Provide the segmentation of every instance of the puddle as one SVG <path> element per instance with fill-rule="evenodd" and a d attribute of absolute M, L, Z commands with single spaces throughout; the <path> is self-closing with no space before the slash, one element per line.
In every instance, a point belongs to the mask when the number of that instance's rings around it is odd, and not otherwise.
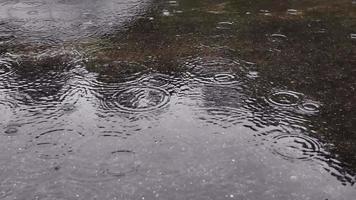
<path fill-rule="evenodd" d="M 355 105 L 355 34 L 354 9 L 351 1 L 261 1 L 223 0 L 218 2 L 205 0 L 150 1 L 134 0 L 127 1 L 119 0 L 74 0 L 0 1 L 0 199 L 237 199 L 331 199 L 350 200 L 355 196 L 356 168 Z"/>

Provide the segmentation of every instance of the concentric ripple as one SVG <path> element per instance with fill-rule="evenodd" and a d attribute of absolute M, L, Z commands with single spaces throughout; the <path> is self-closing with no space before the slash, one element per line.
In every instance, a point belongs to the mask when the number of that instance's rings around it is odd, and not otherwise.
<path fill-rule="evenodd" d="M 108 181 L 112 180 L 117 179 L 128 174 L 136 171 L 138 166 L 135 160 L 135 153 L 125 150 L 120 150 L 119 153 L 112 152 L 110 156 L 105 155 L 104 158 L 92 160 L 88 159 L 78 159 L 74 160 L 74 161 L 70 167 L 69 172 L 69 179 L 82 182 L 95 182 Z"/>
<path fill-rule="evenodd" d="M 302 95 L 298 93 L 290 91 L 279 91 L 272 93 L 267 97 L 267 101 L 272 104 L 277 106 L 286 107 L 290 107 L 298 105 L 301 101 L 302 99 Z"/>
<path fill-rule="evenodd" d="M 225 84 L 229 84 L 233 82 L 234 82 L 235 76 L 230 74 L 217 74 L 214 76 L 214 80 L 219 83 Z"/>
<path fill-rule="evenodd" d="M 313 101 L 305 101 L 307 102 L 303 102 L 299 107 L 304 113 L 312 113 L 310 114 L 318 113 L 320 111 L 320 107 L 321 107 L 320 103 Z"/>
<path fill-rule="evenodd" d="M 10 61 L 7 59 L 1 59 L 0 57 L 0 77 L 5 76 L 11 73 L 12 72 L 11 65 Z"/>
<path fill-rule="evenodd" d="M 65 157 L 73 151 L 72 146 L 75 142 L 82 138 L 81 133 L 72 130 L 60 129 L 54 129 L 52 130 L 48 130 L 37 135 L 36 135 L 30 148 L 39 158 L 46 159 L 59 159 Z"/>
<path fill-rule="evenodd" d="M 188 75 L 192 77 L 195 80 L 199 82 L 208 84 L 225 85 L 231 85 L 239 82 L 238 72 L 241 72 L 240 63 L 236 60 L 229 59 L 223 58 L 198 58 L 187 61 L 183 64 L 189 69 Z"/>
<path fill-rule="evenodd" d="M 169 103 L 170 99 L 170 93 L 165 90 L 160 88 L 154 87 L 132 87 L 117 93 L 112 96 L 116 99 L 115 106 L 119 108 L 124 111 L 140 112 L 154 110 L 163 107 Z"/>
<path fill-rule="evenodd" d="M 70 179 L 82 182 L 96 182 L 113 180 L 129 174 L 136 171 L 140 164 L 136 160 L 136 153 L 126 146 L 125 142 L 107 137 L 95 137 L 90 139 L 79 145 L 74 154 L 69 159 L 68 172 L 69 179 Z"/>
<path fill-rule="evenodd" d="M 39 7 L 44 5 L 47 3 L 40 1 L 26 1 L 22 2 L 19 2 L 13 5 L 12 8 L 15 9 L 27 9 Z"/>
<path fill-rule="evenodd" d="M 157 73 L 156 73 L 149 76 L 142 78 L 141 83 L 147 86 L 159 87 L 162 88 L 168 86 L 170 82 L 170 78 L 171 79 L 173 78 L 168 75 Z"/>
<path fill-rule="evenodd" d="M 24 36 L 25 39 L 31 38 L 31 42 L 34 40 L 50 40 L 47 42 L 55 41 L 59 42 L 62 40 L 85 38 L 91 37 L 97 35 L 97 36 L 111 32 L 113 26 L 117 27 L 121 27 L 125 22 L 138 15 L 146 8 L 148 2 L 144 0 L 133 0 L 127 1 L 107 0 L 103 1 L 91 0 L 82 1 L 76 0 L 25 0 L 19 0 L 15 1 L 1 1 L 0 14 L 0 20 L 8 21 L 11 26 L 19 28 L 12 33 L 16 36 Z M 96 11 L 100 8 L 100 12 Z"/>
<path fill-rule="evenodd" d="M 316 156 L 321 152 L 322 148 L 321 144 L 316 139 L 300 134 L 284 134 L 273 137 L 273 142 L 271 147 L 273 152 L 274 153 L 281 156 L 286 159 L 297 160 L 303 160 L 310 159 L 315 156 Z"/>

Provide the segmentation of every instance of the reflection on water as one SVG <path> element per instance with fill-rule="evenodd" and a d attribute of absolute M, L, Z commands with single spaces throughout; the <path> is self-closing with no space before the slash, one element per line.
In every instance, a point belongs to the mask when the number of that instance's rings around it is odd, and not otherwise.
<path fill-rule="evenodd" d="M 6 24 L 4 32 L 13 36 L 24 38 L 31 37 L 36 40 L 38 39 L 48 41 L 65 40 L 69 38 L 84 38 L 107 33 L 111 31 L 112 27 L 120 26 L 134 16 L 140 13 L 147 2 L 140 0 L 131 0 L 127 1 L 107 0 L 103 1 L 91 0 L 36 0 L 31 1 L 27 0 L 18 0 L 14 1 L 4 0 L 0 0 L 0 23 Z"/>
<path fill-rule="evenodd" d="M 0 161 L 0 199 L 299 199 L 353 199 L 356 193 L 355 105 L 355 44 L 353 40 L 356 8 L 351 1 L 229 1 L 185 0 L 173 1 L 157 0 L 143 12 L 139 11 L 144 5 L 142 1 L 82 1 L 78 0 L 44 1 L 22 1 L 0 1 Z M 46 41 L 40 44 L 35 37 L 43 38 L 46 33 L 54 39 L 67 39 L 66 44 Z M 118 25 L 127 23 L 127 30 L 122 30 Z M 21 37 L 27 37 L 25 45 L 21 43 Z M 127 18 L 135 16 L 129 24 Z"/>

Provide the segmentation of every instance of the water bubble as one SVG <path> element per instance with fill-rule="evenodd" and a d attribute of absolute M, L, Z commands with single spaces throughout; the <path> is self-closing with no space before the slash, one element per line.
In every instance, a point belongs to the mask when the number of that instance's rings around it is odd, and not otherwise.
<path fill-rule="evenodd" d="M 273 152 L 274 153 L 283 157 L 283 158 L 290 159 L 296 159 L 301 160 L 310 159 L 315 156 L 316 156 L 320 153 L 322 149 L 321 145 L 317 139 L 301 134 L 284 134 L 273 137 L 273 142 L 271 147 Z"/>
<path fill-rule="evenodd" d="M 128 111 L 139 112 L 154 110 L 163 107 L 169 103 L 170 99 L 170 94 L 166 90 L 156 87 L 150 87 L 147 86 L 143 87 L 132 87 L 117 93 L 113 97 L 117 100 L 115 105 L 119 108 L 124 111 Z"/>
<path fill-rule="evenodd" d="M 280 106 L 283 107 L 288 107 L 295 106 L 299 104 L 301 100 L 301 94 L 295 92 L 289 91 L 280 91 L 272 93 L 267 97 L 267 101 L 274 105 Z"/>

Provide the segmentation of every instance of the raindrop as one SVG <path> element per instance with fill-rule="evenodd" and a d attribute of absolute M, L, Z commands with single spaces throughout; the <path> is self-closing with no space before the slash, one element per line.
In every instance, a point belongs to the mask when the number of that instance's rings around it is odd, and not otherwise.
<path fill-rule="evenodd" d="M 169 103 L 170 99 L 170 94 L 166 90 L 156 87 L 150 87 L 132 87 L 117 93 L 112 96 L 116 99 L 116 106 L 122 110 L 125 111 L 140 112 L 154 110 L 163 107 Z"/>

